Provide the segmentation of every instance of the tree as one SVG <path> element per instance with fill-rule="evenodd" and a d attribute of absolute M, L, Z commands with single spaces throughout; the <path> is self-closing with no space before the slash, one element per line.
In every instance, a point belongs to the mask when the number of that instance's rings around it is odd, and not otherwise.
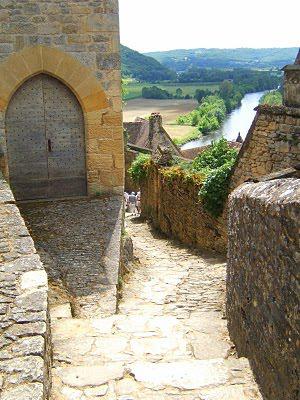
<path fill-rule="evenodd" d="M 154 99 L 167 99 L 172 98 L 172 94 L 171 94 L 167 91 L 160 88 L 156 86 L 151 86 L 153 87 L 143 87 L 142 92 L 142 96 L 143 98 Z"/>
<path fill-rule="evenodd" d="M 198 102 L 199 103 L 200 103 L 202 99 L 206 96 L 210 94 L 210 91 L 203 89 L 196 89 L 194 97 Z"/>
<path fill-rule="evenodd" d="M 220 88 L 219 90 L 221 98 L 223 98 L 225 101 L 232 97 L 234 92 L 234 86 L 232 82 L 233 81 L 225 80 L 220 84 Z"/>
<path fill-rule="evenodd" d="M 184 98 L 183 97 L 183 92 L 181 88 L 177 88 L 176 91 L 176 96 L 174 96 L 178 99 Z"/>

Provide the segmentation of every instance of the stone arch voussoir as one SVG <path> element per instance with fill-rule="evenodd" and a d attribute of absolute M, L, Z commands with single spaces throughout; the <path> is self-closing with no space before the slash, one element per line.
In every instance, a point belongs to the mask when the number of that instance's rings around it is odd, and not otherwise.
<path fill-rule="evenodd" d="M 18 88 L 29 78 L 40 73 L 46 73 L 60 80 L 70 88 L 77 97 L 86 115 L 91 112 L 100 111 L 104 111 L 110 106 L 106 95 L 100 83 L 89 69 L 83 65 L 73 57 L 66 53 L 56 48 L 51 48 L 43 46 L 36 46 L 34 47 L 26 48 L 17 53 L 12 54 L 0 66 L 0 111 L 5 111 L 12 96 Z"/>

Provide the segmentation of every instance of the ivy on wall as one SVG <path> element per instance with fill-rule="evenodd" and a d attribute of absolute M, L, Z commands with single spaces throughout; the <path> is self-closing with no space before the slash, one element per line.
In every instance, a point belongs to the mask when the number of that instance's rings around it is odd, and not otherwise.
<path fill-rule="evenodd" d="M 187 162 L 177 157 L 174 157 L 172 166 L 159 170 L 167 184 L 172 185 L 175 179 L 185 183 L 197 185 L 200 189 L 198 194 L 199 198 L 207 212 L 216 218 L 222 214 L 225 202 L 227 198 L 231 173 L 234 164 L 237 158 L 238 153 L 236 149 L 230 147 L 226 139 L 223 138 L 215 142 L 199 155 L 191 162 Z M 139 154 L 130 167 L 129 173 L 134 182 L 140 183 L 147 178 L 149 169 L 152 163 L 150 155 Z"/>
<path fill-rule="evenodd" d="M 146 178 L 148 174 L 148 168 L 150 167 L 151 161 L 151 156 L 147 154 L 144 154 L 140 153 L 135 159 L 132 163 L 131 166 L 128 171 L 130 176 L 134 183 L 138 184 Z"/>
<path fill-rule="evenodd" d="M 210 173 L 204 182 L 199 192 L 200 199 L 203 201 L 204 207 L 212 216 L 217 217 L 222 214 L 225 202 L 228 196 L 229 183 L 232 169 L 234 163 L 233 161 L 229 161 L 224 164 Z"/>

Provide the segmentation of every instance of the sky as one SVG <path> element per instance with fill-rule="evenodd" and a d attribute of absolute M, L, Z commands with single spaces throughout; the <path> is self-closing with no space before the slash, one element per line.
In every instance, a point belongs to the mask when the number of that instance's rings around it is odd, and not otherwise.
<path fill-rule="evenodd" d="M 190 48 L 209 48 L 213 47 L 222 48 L 251 47 L 261 48 L 266 47 L 295 47 L 300 46 L 300 26 L 299 22 L 300 0 L 286 0 L 282 1 L 276 0 L 119 0 L 120 10 L 121 43 L 138 51 L 143 52 Z"/>

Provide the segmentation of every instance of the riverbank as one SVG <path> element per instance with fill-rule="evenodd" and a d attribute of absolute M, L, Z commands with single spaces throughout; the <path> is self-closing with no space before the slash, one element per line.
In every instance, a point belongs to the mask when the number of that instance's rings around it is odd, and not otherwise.
<path fill-rule="evenodd" d="M 223 123 L 221 127 L 217 130 L 206 135 L 201 135 L 198 139 L 190 141 L 186 143 L 181 147 L 183 150 L 208 145 L 214 140 L 217 140 L 223 137 L 230 141 L 235 141 L 239 132 L 244 140 L 246 136 L 256 113 L 253 109 L 259 104 L 259 100 L 266 91 L 259 92 L 249 93 L 244 96 L 241 102 L 241 106 L 231 112 Z"/>
<path fill-rule="evenodd" d="M 193 133 L 196 127 L 188 126 L 184 126 L 176 124 L 176 120 L 178 116 L 192 111 L 198 106 L 198 102 L 192 99 L 182 100 L 171 99 L 167 100 L 143 99 L 134 99 L 126 102 L 123 112 L 123 118 L 125 122 L 132 122 L 138 117 L 147 117 L 153 112 L 160 112 L 163 118 L 164 127 L 170 135 L 172 139 L 181 138 Z M 265 92 L 257 92 L 247 94 L 243 97 L 240 107 L 231 112 L 218 130 L 190 141 L 182 146 L 182 150 L 207 145 L 223 136 L 228 140 L 235 141 L 240 131 L 243 140 L 245 138 L 255 115 L 254 108 L 259 104 L 259 100 Z"/>

